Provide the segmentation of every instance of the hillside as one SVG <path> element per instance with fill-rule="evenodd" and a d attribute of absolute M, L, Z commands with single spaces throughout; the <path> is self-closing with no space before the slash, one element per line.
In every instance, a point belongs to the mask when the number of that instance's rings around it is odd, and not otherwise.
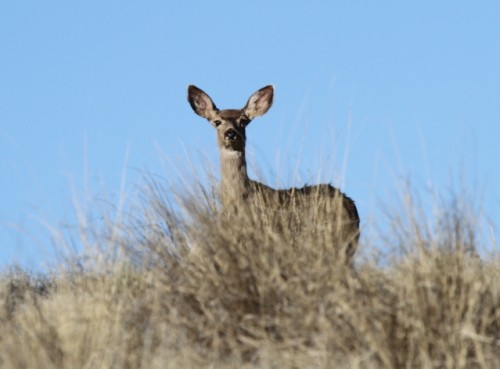
<path fill-rule="evenodd" d="M 86 229 L 88 247 L 95 247 L 95 256 L 68 260 L 63 268 L 41 277 L 18 269 L 5 273 L 0 280 L 0 368 L 396 368 L 499 368 L 500 361 L 500 258 L 480 251 L 476 228 L 475 215 L 457 202 L 444 206 L 438 219 L 418 219 L 416 209 L 408 209 L 406 216 L 394 216 L 383 259 L 359 254 L 352 268 L 338 254 L 339 241 L 312 222 L 304 221 L 300 233 L 287 230 L 282 221 L 301 214 L 268 214 L 256 204 L 250 211 L 233 215 L 230 221 L 220 221 L 216 198 L 210 189 L 204 189 L 201 196 L 186 195 L 172 202 L 158 185 L 153 182 L 139 212 L 136 208 L 119 222 L 109 220 L 101 229 Z M 373 249 L 370 239 L 362 238 L 359 250 Z"/>

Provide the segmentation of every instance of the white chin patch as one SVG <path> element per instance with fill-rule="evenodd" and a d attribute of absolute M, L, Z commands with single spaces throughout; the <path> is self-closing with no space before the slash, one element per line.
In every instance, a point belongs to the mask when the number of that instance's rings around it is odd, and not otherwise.
<path fill-rule="evenodd" d="M 224 157 L 229 157 L 240 158 L 243 154 L 242 152 L 233 150 L 234 149 L 226 148 L 224 147 L 222 150 L 222 155 L 226 156 Z"/>

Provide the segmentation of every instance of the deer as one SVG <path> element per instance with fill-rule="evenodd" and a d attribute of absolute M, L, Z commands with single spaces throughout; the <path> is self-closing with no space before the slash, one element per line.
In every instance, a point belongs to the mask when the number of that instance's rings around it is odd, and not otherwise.
<path fill-rule="evenodd" d="M 275 189 L 263 183 L 250 179 L 247 173 L 246 152 L 246 129 L 253 119 L 266 114 L 273 104 L 274 92 L 274 86 L 270 85 L 264 87 L 252 94 L 243 108 L 239 109 L 218 109 L 209 95 L 199 88 L 193 85 L 188 85 L 188 102 L 195 113 L 209 122 L 217 131 L 217 141 L 220 157 L 220 198 L 223 209 L 241 207 L 245 204 L 250 204 L 258 202 L 269 208 L 299 207 L 304 210 L 321 207 L 325 214 L 323 219 L 333 224 L 329 229 L 339 235 L 344 246 L 346 260 L 350 261 L 356 251 L 360 235 L 360 219 L 354 201 L 339 190 L 330 184 L 307 185 L 299 188 Z"/>

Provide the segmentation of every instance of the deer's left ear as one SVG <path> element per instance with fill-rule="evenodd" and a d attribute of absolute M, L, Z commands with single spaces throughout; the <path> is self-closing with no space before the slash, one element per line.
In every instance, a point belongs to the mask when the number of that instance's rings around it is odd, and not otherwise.
<path fill-rule="evenodd" d="M 211 119 L 216 114 L 217 108 L 209 96 L 204 91 L 193 85 L 188 85 L 188 100 L 194 112 L 200 116 L 207 119 Z"/>
<path fill-rule="evenodd" d="M 273 102 L 274 88 L 271 84 L 254 93 L 249 99 L 245 107 L 242 109 L 245 113 L 248 118 L 253 119 L 256 117 L 264 115 L 270 108 Z"/>

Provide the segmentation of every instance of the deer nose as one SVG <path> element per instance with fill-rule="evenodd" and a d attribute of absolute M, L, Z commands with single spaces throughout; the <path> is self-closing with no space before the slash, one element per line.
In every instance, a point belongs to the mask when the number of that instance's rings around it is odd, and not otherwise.
<path fill-rule="evenodd" d="M 225 132 L 224 138 L 227 140 L 232 141 L 236 139 L 237 137 L 237 132 L 234 130 L 229 130 Z"/>

